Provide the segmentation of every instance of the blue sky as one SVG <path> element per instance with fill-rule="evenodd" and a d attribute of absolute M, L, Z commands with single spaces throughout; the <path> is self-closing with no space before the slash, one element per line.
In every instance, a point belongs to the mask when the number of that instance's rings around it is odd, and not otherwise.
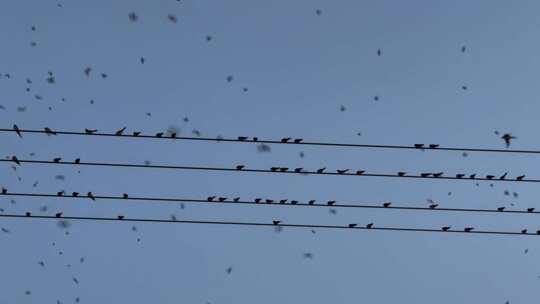
<path fill-rule="evenodd" d="M 515 149 L 537 149 L 538 77 L 540 49 L 536 1 L 264 1 L 123 1 L 9 1 L 0 2 L 1 52 L 0 73 L 12 76 L 0 78 L 1 127 L 41 128 L 45 126 L 60 130 L 92 128 L 111 132 L 123 127 L 155 134 L 172 126 L 188 137 L 196 129 L 204 136 L 255 136 L 274 140 L 287 136 L 324 141 L 387 144 L 437 143 L 441 145 L 504 148 L 504 143 L 493 131 L 516 134 Z M 317 231 L 286 229 L 279 233 L 267 228 L 170 224 L 142 224 L 118 223 L 72 222 L 68 230 L 59 229 L 54 221 L 0 220 L 0 225 L 11 233 L 0 233 L 1 303 L 73 303 L 78 296 L 81 303 L 396 303 L 535 303 L 540 271 L 536 261 L 540 248 L 534 237 L 517 237 L 366 231 Z M 0 182 L 13 191 L 55 193 L 61 190 L 116 195 L 126 192 L 136 196 L 205 197 L 212 195 L 349 202 L 392 202 L 403 205 L 423 205 L 430 198 L 447 207 L 495 208 L 502 205 L 514 208 L 535 207 L 537 192 L 532 184 L 469 182 L 326 176 L 307 176 L 85 167 L 23 165 L 15 172 L 4 162 Z M 536 156 L 476 153 L 401 151 L 287 146 L 272 146 L 269 153 L 258 152 L 255 145 L 35 135 L 0 134 L 2 154 L 39 159 L 59 157 L 98 161 L 231 167 L 240 163 L 253 167 L 360 168 L 377 172 L 470 172 L 535 176 Z M 186 204 L 184 209 L 172 204 L 18 198 L 14 204 L 4 197 L 0 202 L 5 213 L 35 212 L 47 204 L 47 215 L 60 211 L 70 215 L 143 217 L 217 220 L 270 221 L 276 217 L 290 223 L 346 224 L 351 222 L 410 227 L 471 226 L 487 230 L 538 229 L 534 215 L 474 214 L 380 210 L 339 210 L 333 215 L 325 208 L 292 208 L 273 206 L 225 206 Z M 48 70 L 54 73 L 56 84 L 47 84 Z M 135 24 L 127 19 L 130 11 L 140 16 Z M 166 15 L 175 14 L 179 22 L 171 24 Z M 505 190 L 518 193 L 519 197 L 503 195 Z M 314 259 L 303 259 L 305 252 L 313 252 Z M 89 78 L 83 72 L 88 65 L 93 70 Z"/>

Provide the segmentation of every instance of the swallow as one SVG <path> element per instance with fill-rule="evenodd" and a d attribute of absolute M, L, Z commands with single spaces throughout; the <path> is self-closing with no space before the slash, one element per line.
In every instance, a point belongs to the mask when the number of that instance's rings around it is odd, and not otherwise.
<path fill-rule="evenodd" d="M 323 168 L 318 169 L 316 172 L 320 174 L 323 173 L 326 168 L 327 167 L 323 167 Z"/>
<path fill-rule="evenodd" d="M 505 207 L 501 207 L 497 208 L 497 211 L 502 212 L 505 210 Z"/>
<path fill-rule="evenodd" d="M 474 228 L 475 227 L 467 227 L 463 229 L 465 230 L 463 231 L 467 232 L 471 232 Z"/>
<path fill-rule="evenodd" d="M 290 138 L 282 138 L 281 141 L 281 143 L 286 143 L 292 139 Z"/>
<path fill-rule="evenodd" d="M 124 216 L 123 215 L 119 215 L 117 216 L 118 220 L 123 220 L 124 218 Z"/>
<path fill-rule="evenodd" d="M 436 177 L 437 178 L 442 176 L 443 174 L 443 172 L 437 172 L 439 173 L 435 173 L 434 172 L 433 177 Z"/>
<path fill-rule="evenodd" d="M 171 133 L 170 137 L 172 138 L 176 138 L 177 134 L 178 133 Z"/>
<path fill-rule="evenodd" d="M 2 192 L 1 190 L 2 194 L 7 194 L 7 189 L 3 187 L 2 188 Z"/>
<path fill-rule="evenodd" d="M 451 227 L 449 226 L 445 226 L 441 228 L 443 232 L 444 230 L 445 232 L 449 230 Z"/>
<path fill-rule="evenodd" d="M 273 220 L 273 225 L 278 225 L 282 222 L 278 220 Z"/>
<path fill-rule="evenodd" d="M 235 202 L 239 202 L 240 198 L 241 197 L 237 197 L 232 200 Z"/>
<path fill-rule="evenodd" d="M 117 136 L 119 136 L 123 135 L 123 133 L 126 129 L 126 127 L 124 127 L 115 132 L 116 137 Z"/>
<path fill-rule="evenodd" d="M 311 200 L 307 203 L 310 205 L 314 205 L 315 201 L 316 200 Z"/>
<path fill-rule="evenodd" d="M 498 178 L 501 180 L 504 180 L 506 177 L 508 173 L 509 172 L 506 172 Z"/>
<path fill-rule="evenodd" d="M 136 137 L 140 135 L 142 133 L 140 132 L 133 132 L 133 136 Z"/>
<path fill-rule="evenodd" d="M 53 160 L 54 163 L 59 163 L 61 160 L 61 158 L 59 157 L 55 158 Z"/>
<path fill-rule="evenodd" d="M 540 230 L 537 230 L 536 233 L 538 235 L 540 235 Z"/>
<path fill-rule="evenodd" d="M 282 167 L 278 170 L 280 170 L 280 172 L 284 172 L 288 171 L 288 168 L 286 167 Z"/>
<path fill-rule="evenodd" d="M 365 170 L 357 170 L 356 173 L 356 175 L 363 175 L 365 172 Z"/>
<path fill-rule="evenodd" d="M 294 143 L 298 143 L 297 144 L 302 142 L 304 140 L 300 138 L 296 138 L 298 139 L 294 139 Z"/>
<path fill-rule="evenodd" d="M 123 199 L 128 199 L 129 197 L 127 193 L 123 193 Z"/>
<path fill-rule="evenodd" d="M 486 175 L 486 179 L 491 180 L 496 176 L 493 175 Z"/>
<path fill-rule="evenodd" d="M 433 204 L 429 205 L 429 207 L 430 209 L 434 209 L 438 207 L 440 205 L 436 204 Z"/>
<path fill-rule="evenodd" d="M 387 208 L 390 207 L 391 203 L 392 202 L 385 202 L 387 203 L 383 203 L 383 207 Z"/>
<path fill-rule="evenodd" d="M 261 198 L 257 198 L 253 201 L 256 203 L 260 203 L 262 199 Z"/>
<path fill-rule="evenodd" d="M 472 174 L 468 177 L 471 179 L 475 179 L 476 175 L 477 174 Z"/>
<path fill-rule="evenodd" d="M 80 158 L 76 158 L 78 159 L 75 159 L 74 163 L 76 164 L 80 164 Z"/>
<path fill-rule="evenodd" d="M 57 135 L 57 133 L 50 129 L 51 128 L 45 127 L 44 130 L 47 135 Z"/>
<path fill-rule="evenodd" d="M 248 137 L 243 136 L 239 136 L 238 139 L 240 141 L 244 141 L 248 139 Z"/>
<path fill-rule="evenodd" d="M 89 198 L 94 201 L 95 201 L 95 198 L 93 194 L 91 193 L 93 192 L 88 192 L 87 194 L 88 198 Z"/>
<path fill-rule="evenodd" d="M 521 232 L 523 234 L 527 234 L 527 229 L 522 229 Z"/>
<path fill-rule="evenodd" d="M 440 145 L 438 144 L 431 144 L 430 143 L 429 148 L 434 149 L 438 148 Z"/>
<path fill-rule="evenodd" d="M 56 219 L 57 218 L 61 218 L 63 213 L 61 212 L 59 212 L 55 214 Z"/>
<path fill-rule="evenodd" d="M 88 77 L 89 77 L 92 70 L 90 67 L 86 67 L 84 70 L 85 75 Z"/>
<path fill-rule="evenodd" d="M 420 176 L 423 177 L 428 177 L 433 174 L 430 173 L 421 173 Z"/>
<path fill-rule="evenodd" d="M 62 191 L 57 192 L 57 196 L 63 196 L 65 192 L 65 191 L 62 190 Z"/>
<path fill-rule="evenodd" d="M 349 170 L 350 169 L 346 169 L 340 170 L 338 168 L 337 173 L 340 174 L 344 174 L 348 172 Z"/>
<path fill-rule="evenodd" d="M 80 194 L 77 192 L 72 192 L 72 196 L 75 197 L 76 197 Z"/>
<path fill-rule="evenodd" d="M 500 138 L 504 140 L 507 148 L 509 148 L 511 144 L 511 140 L 513 139 L 517 139 L 517 137 L 515 137 L 508 133 L 505 134 Z"/>
<path fill-rule="evenodd" d="M 243 165 L 237 165 L 236 168 L 236 170 L 241 170 L 245 168 L 245 166 Z"/>
<path fill-rule="evenodd" d="M 212 202 L 216 197 L 217 196 L 209 196 L 207 199 L 208 202 Z"/>
<path fill-rule="evenodd" d="M 525 178 L 525 175 L 521 175 L 517 177 L 516 176 L 516 180 L 521 181 Z"/>
<path fill-rule="evenodd" d="M 256 142 L 258 141 L 258 137 L 253 137 L 253 141 Z"/>
<path fill-rule="evenodd" d="M 13 127 L 13 129 L 20 138 L 22 138 L 22 135 L 20 130 L 16 124 L 14 124 Z"/>
<path fill-rule="evenodd" d="M 267 199 L 264 201 L 268 204 L 269 204 L 273 203 L 273 200 L 271 199 Z"/>
<path fill-rule="evenodd" d="M 351 224 L 348 224 L 348 228 L 353 228 L 357 226 L 357 224 L 353 224 L 355 223 Z"/>
<path fill-rule="evenodd" d="M 422 149 L 424 146 L 424 144 L 414 144 L 414 147 L 420 149 Z"/>
<path fill-rule="evenodd" d="M 291 204 L 294 205 L 298 204 L 298 201 L 296 200 L 291 200 Z"/>
<path fill-rule="evenodd" d="M 398 172 L 397 175 L 401 177 L 405 176 L 406 174 L 406 172 Z"/>
<path fill-rule="evenodd" d="M 303 169 L 304 168 L 296 168 L 295 167 L 294 172 L 299 173 L 301 173 Z"/>
<path fill-rule="evenodd" d="M 17 157 L 16 156 L 12 156 L 11 159 L 12 161 L 16 163 L 16 164 L 20 166 L 21 164 Z"/>
<path fill-rule="evenodd" d="M 527 212 L 531 212 L 530 213 L 534 212 L 535 208 L 527 208 Z"/>
<path fill-rule="evenodd" d="M 373 227 L 374 223 L 370 223 L 366 225 L 366 228 L 371 229 Z"/>
<path fill-rule="evenodd" d="M 85 134 L 86 134 L 90 135 L 95 133 L 96 131 L 97 133 L 97 129 L 89 129 L 85 128 Z"/>
<path fill-rule="evenodd" d="M 285 204 L 287 201 L 287 199 L 283 199 L 278 202 L 281 204 Z"/>
<path fill-rule="evenodd" d="M 466 175 L 464 174 L 456 174 L 456 178 L 460 179 L 464 177 Z"/>
<path fill-rule="evenodd" d="M 273 172 L 276 172 L 281 168 L 277 167 L 272 167 L 269 169 Z"/>
<path fill-rule="evenodd" d="M 332 201 L 328 201 L 327 204 L 329 206 L 331 206 L 335 204 L 337 202 L 333 200 Z"/>
<path fill-rule="evenodd" d="M 159 132 L 158 134 L 157 132 L 155 136 L 159 138 L 160 138 L 165 134 L 163 132 Z"/>
<path fill-rule="evenodd" d="M 381 49 L 378 49 L 377 52 L 377 56 L 379 56 L 379 58 L 382 54 L 382 53 Z"/>
<path fill-rule="evenodd" d="M 26 212 L 26 215 L 27 217 L 31 217 L 31 213 L 30 212 Z"/>

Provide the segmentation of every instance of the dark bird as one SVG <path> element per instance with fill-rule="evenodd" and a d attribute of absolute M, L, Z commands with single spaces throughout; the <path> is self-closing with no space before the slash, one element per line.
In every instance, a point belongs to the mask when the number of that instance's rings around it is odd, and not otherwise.
<path fill-rule="evenodd" d="M 466 175 L 464 174 L 456 174 L 456 178 L 459 178 L 460 179 L 464 177 Z"/>
<path fill-rule="evenodd" d="M 13 129 L 20 138 L 22 138 L 22 134 L 21 134 L 20 130 L 16 124 L 14 124 L 13 127 Z"/>
<path fill-rule="evenodd" d="M 385 202 L 387 203 L 383 203 L 383 207 L 387 208 L 390 207 L 391 203 L 392 202 Z"/>
<path fill-rule="evenodd" d="M 291 200 L 291 204 L 294 205 L 298 204 L 298 201 L 296 200 Z"/>
<path fill-rule="evenodd" d="M 508 173 L 509 172 L 506 172 L 498 178 L 501 180 L 504 180 L 506 177 Z"/>
<path fill-rule="evenodd" d="M 137 137 L 138 136 L 142 133 L 140 132 L 133 132 L 133 136 Z"/>
<path fill-rule="evenodd" d="M 462 46 L 461 48 L 461 52 L 464 53 L 465 53 L 466 50 L 466 46 Z"/>
<path fill-rule="evenodd" d="M 366 228 L 371 229 L 373 227 L 374 223 L 370 223 L 366 225 Z"/>
<path fill-rule="evenodd" d="M 527 212 L 531 212 L 530 213 L 534 212 L 535 208 L 527 208 Z"/>
<path fill-rule="evenodd" d="M 351 224 L 348 224 L 348 228 L 353 228 L 357 226 L 357 224 L 353 224 L 355 223 Z"/>
<path fill-rule="evenodd" d="M 31 216 L 31 212 L 27 212 L 24 214 L 28 217 L 30 217 Z"/>
<path fill-rule="evenodd" d="M 460 87 L 463 89 L 461 90 L 465 90 L 464 91 L 468 89 L 468 88 L 469 87 L 465 86 Z"/>
<path fill-rule="evenodd" d="M 299 138 L 295 139 L 294 138 L 294 143 L 301 143 L 303 139 Z"/>
<path fill-rule="evenodd" d="M 123 193 L 123 199 L 128 199 L 129 197 L 127 193 Z"/>
<path fill-rule="evenodd" d="M 94 201 L 95 201 L 95 198 L 93 194 L 91 193 L 93 192 L 88 192 L 87 194 L 88 198 L 89 198 Z"/>
<path fill-rule="evenodd" d="M 500 138 L 504 140 L 507 148 L 509 148 L 511 144 L 511 140 L 513 139 L 517 139 L 517 137 L 510 135 L 512 134 L 507 133 L 505 134 Z"/>
<path fill-rule="evenodd" d="M 315 201 L 316 200 L 311 200 L 307 203 L 310 205 L 314 205 Z"/>
<path fill-rule="evenodd" d="M 63 196 L 65 192 L 65 191 L 62 190 L 62 191 L 57 192 L 57 196 Z"/>
<path fill-rule="evenodd" d="M 98 131 L 96 130 L 98 129 L 89 129 L 85 128 L 85 133 L 90 135 Z"/>
<path fill-rule="evenodd" d="M 287 201 L 287 199 L 283 199 L 278 202 L 281 204 L 285 204 Z"/>
<path fill-rule="evenodd" d="M 59 157 L 55 158 L 53 160 L 54 163 L 59 163 L 61 160 L 61 158 Z"/>
<path fill-rule="evenodd" d="M 178 18 L 174 15 L 172 14 L 168 14 L 167 18 L 168 18 L 169 21 L 173 23 L 177 23 L 178 22 Z"/>
<path fill-rule="evenodd" d="M 87 66 L 84 70 L 85 75 L 88 77 L 89 77 L 92 70 L 92 68 L 88 67 Z"/>
<path fill-rule="evenodd" d="M 497 211 L 502 212 L 505 210 L 505 207 L 499 207 L 498 206 Z"/>
<path fill-rule="evenodd" d="M 58 134 L 51 129 L 47 127 L 45 127 L 44 130 L 47 135 L 56 135 Z"/>
<path fill-rule="evenodd" d="M 517 177 L 516 180 L 521 181 L 525 178 L 525 175 L 521 175 Z"/>
<path fill-rule="evenodd" d="M 277 167 L 272 167 L 269 169 L 273 172 L 276 172 L 281 168 Z"/>
<path fill-rule="evenodd" d="M 237 165 L 236 168 L 236 170 L 241 170 L 245 168 L 245 166 L 243 165 Z"/>
<path fill-rule="evenodd" d="M 144 57 L 140 57 L 140 63 L 143 64 L 145 63 L 145 58 Z"/>
<path fill-rule="evenodd" d="M 423 177 L 428 177 L 432 175 L 432 173 L 421 173 L 420 176 Z"/>
<path fill-rule="evenodd" d="M 21 164 L 17 157 L 16 156 L 12 156 L 11 159 L 12 161 L 16 163 L 16 164 L 20 166 Z"/>
<path fill-rule="evenodd" d="M 226 270 L 227 275 L 228 274 L 231 274 L 232 271 L 232 267 L 228 267 Z"/>
<path fill-rule="evenodd" d="M 328 201 L 327 204 L 329 206 L 331 206 L 335 204 L 337 202 L 333 200 L 332 201 Z"/>
<path fill-rule="evenodd" d="M 105 73 L 101 73 L 101 77 L 104 79 L 107 78 L 108 75 Z"/>
<path fill-rule="evenodd" d="M 537 230 L 536 233 L 538 235 L 540 235 L 540 230 Z"/>
<path fill-rule="evenodd" d="M 322 10 L 320 9 L 318 9 L 314 12 L 316 12 L 316 15 L 320 16 L 322 14 Z"/>
<path fill-rule="evenodd" d="M 59 212 L 55 214 L 56 219 L 57 218 L 61 218 L 63 213 L 61 212 Z"/>
<path fill-rule="evenodd" d="M 159 132 L 158 134 L 157 132 L 155 136 L 159 138 L 160 138 L 165 134 L 163 132 Z"/>
<path fill-rule="evenodd" d="M 440 145 L 438 144 L 431 144 L 430 143 L 429 148 L 434 149 L 438 148 Z"/>
<path fill-rule="evenodd" d="M 273 225 L 278 225 L 282 222 L 278 220 L 273 220 Z"/>
<path fill-rule="evenodd" d="M 216 197 L 217 196 L 211 196 L 207 198 L 207 200 L 208 202 L 212 202 Z"/>
<path fill-rule="evenodd" d="M 527 229 L 522 229 L 521 232 L 523 234 L 527 234 Z"/>
<path fill-rule="evenodd" d="M 463 231 L 467 232 L 471 232 L 474 228 L 475 227 L 467 227 L 463 229 L 465 230 Z"/>
<path fill-rule="evenodd" d="M 238 202 L 240 199 L 240 197 L 237 197 L 233 199 L 234 202 Z"/>
<path fill-rule="evenodd" d="M 239 136 L 238 139 L 240 141 L 244 141 L 248 139 L 248 137 L 243 136 Z"/>
<path fill-rule="evenodd" d="M 414 144 L 414 147 L 417 148 L 423 148 L 424 146 L 424 144 Z"/>
<path fill-rule="evenodd" d="M 327 167 L 322 167 L 324 168 L 317 169 L 317 171 L 316 172 L 320 174 L 321 173 L 323 173 L 326 168 Z"/>
<path fill-rule="evenodd" d="M 218 200 L 219 202 L 223 202 L 227 200 L 227 198 L 225 197 L 219 197 Z"/>
<path fill-rule="evenodd" d="M 338 168 L 337 173 L 340 174 L 344 174 L 348 172 L 349 170 L 350 169 L 346 169 L 340 170 Z"/>
<path fill-rule="evenodd" d="M 273 203 L 273 200 L 271 199 L 267 199 L 264 201 L 268 204 L 269 204 Z"/>
<path fill-rule="evenodd" d="M 176 138 L 177 134 L 178 133 L 171 133 L 170 137 L 172 138 Z"/>
<path fill-rule="evenodd" d="M 123 220 L 124 218 L 124 216 L 123 215 L 119 215 L 117 216 L 118 220 Z"/>
<path fill-rule="evenodd" d="M 280 170 L 281 172 L 285 172 L 289 170 L 288 169 L 287 167 L 281 167 Z"/>
<path fill-rule="evenodd" d="M 7 194 L 7 189 L 3 187 L 2 188 L 2 192 L 1 190 L 2 194 Z"/>
<path fill-rule="evenodd" d="M 493 175 L 486 175 L 486 179 L 491 180 L 496 176 Z"/>
<path fill-rule="evenodd" d="M 441 228 L 443 232 L 444 231 L 447 231 L 452 227 L 448 226 L 445 226 Z"/>
<path fill-rule="evenodd" d="M 434 209 L 438 207 L 440 205 L 436 204 L 430 204 L 429 207 L 430 209 Z"/>
<path fill-rule="evenodd" d="M 297 173 L 301 173 L 303 169 L 304 168 L 296 168 L 293 170 Z"/>
<path fill-rule="evenodd" d="M 382 54 L 382 53 L 381 49 L 378 49 L 377 52 L 377 56 L 381 56 Z"/>
<path fill-rule="evenodd" d="M 357 170 L 356 173 L 356 175 L 363 175 L 365 172 L 365 170 Z"/>
<path fill-rule="evenodd" d="M 116 137 L 117 136 L 119 136 L 123 135 L 123 133 L 126 129 L 126 127 L 124 127 L 115 132 Z"/>
<path fill-rule="evenodd" d="M 76 158 L 78 159 L 75 159 L 74 163 L 76 164 L 80 164 L 80 158 Z"/>
<path fill-rule="evenodd" d="M 256 142 L 258 141 L 258 137 L 253 137 L 253 141 Z"/>
<path fill-rule="evenodd" d="M 77 192 L 72 192 L 72 196 L 75 197 L 76 197 L 80 194 Z"/>
<path fill-rule="evenodd" d="M 443 172 L 437 172 L 439 173 L 434 173 L 433 176 L 437 178 L 442 176 L 443 174 Z"/>
<path fill-rule="evenodd" d="M 263 200 L 261 198 L 257 198 L 253 201 L 256 203 L 259 203 Z"/>
<path fill-rule="evenodd" d="M 281 143 L 286 143 L 290 141 L 292 139 L 290 138 L 282 138 L 281 141 Z"/>
<path fill-rule="evenodd" d="M 477 174 L 472 174 L 468 177 L 471 179 L 475 179 L 476 175 Z"/>
<path fill-rule="evenodd" d="M 406 172 L 398 172 L 398 174 L 397 172 L 398 176 L 405 176 L 406 174 Z"/>

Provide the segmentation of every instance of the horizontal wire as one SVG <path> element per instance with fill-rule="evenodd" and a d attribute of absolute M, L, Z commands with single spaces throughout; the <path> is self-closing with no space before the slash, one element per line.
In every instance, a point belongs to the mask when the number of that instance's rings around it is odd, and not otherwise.
<path fill-rule="evenodd" d="M 441 229 L 417 228 L 387 227 L 382 227 L 372 226 L 371 228 L 360 226 L 352 227 L 348 225 L 329 225 L 307 224 L 296 224 L 274 223 L 252 222 L 219 221 L 185 220 L 175 220 L 140 218 L 129 218 L 125 217 L 121 219 L 117 217 L 93 217 L 71 216 L 63 216 L 59 217 L 55 216 L 39 215 L 0 214 L 0 218 L 48 219 L 58 220 L 60 219 L 94 221 L 143 222 L 162 223 L 200 224 L 213 225 L 257 226 L 262 227 L 278 227 L 301 228 L 336 229 L 359 230 L 399 231 L 414 232 L 428 232 L 451 233 L 477 234 L 500 235 L 540 236 L 540 230 L 536 233 L 525 232 L 501 231 L 471 230 L 472 231 L 456 230 L 449 229 L 445 231 Z"/>
<path fill-rule="evenodd" d="M 526 150 L 504 149 L 475 148 L 453 147 L 428 146 L 417 147 L 414 145 L 409 146 L 403 145 L 387 145 L 365 144 L 340 143 L 322 142 L 313 142 L 303 141 L 297 142 L 291 141 L 283 142 L 280 140 L 261 140 L 255 137 L 242 139 L 236 138 L 222 138 L 200 137 L 195 137 L 177 136 L 173 137 L 167 136 L 148 135 L 138 134 L 140 135 L 126 134 L 118 135 L 114 133 L 100 133 L 96 132 L 92 133 L 69 131 L 50 131 L 30 129 L 20 129 L 19 132 L 24 133 L 42 133 L 50 135 L 73 135 L 94 136 L 117 137 L 133 138 L 183 140 L 199 141 L 222 142 L 256 143 L 313 146 L 346 147 L 355 148 L 397 149 L 422 150 L 474 152 L 508 153 L 527 154 L 540 154 L 540 150 Z M 0 132 L 16 132 L 14 129 L 2 128 Z"/>
<path fill-rule="evenodd" d="M 449 176 L 440 176 L 404 175 L 380 173 L 367 173 L 363 172 L 362 174 L 354 173 L 323 172 L 311 171 L 277 171 L 261 169 L 249 169 L 245 167 L 241 169 L 220 167 L 186 166 L 162 165 L 149 165 L 143 164 L 121 163 L 88 162 L 64 161 L 29 160 L 28 160 L 17 159 L 18 163 L 66 165 L 87 166 L 123 167 L 139 168 L 187 170 L 208 171 L 250 172 L 259 173 L 289 174 L 312 175 L 330 175 L 366 177 L 404 178 L 425 179 L 452 180 L 482 181 L 503 182 L 517 182 L 540 183 L 539 179 L 507 179 L 480 177 L 476 177 L 472 178 L 466 177 L 461 178 Z M 0 162 L 14 162 L 13 160 L 7 159 L 0 159 Z"/>
<path fill-rule="evenodd" d="M 112 200 L 135 201 L 151 201 L 175 203 L 193 203 L 216 204 L 231 204 L 246 205 L 269 206 L 278 206 L 289 207 L 293 206 L 304 207 L 319 207 L 342 208 L 365 208 L 370 209 L 403 210 L 428 211 L 455 212 L 503 213 L 524 214 L 540 214 L 540 211 L 535 211 L 531 207 L 531 211 L 517 210 L 509 210 L 505 209 L 501 210 L 493 209 L 450 208 L 439 208 L 438 206 L 434 208 L 426 207 L 411 207 L 390 205 L 386 207 L 381 203 L 380 205 L 352 204 L 341 204 L 337 203 L 331 204 L 313 203 L 313 204 L 297 202 L 293 204 L 285 202 L 280 204 L 279 200 L 274 200 L 270 204 L 263 199 L 258 203 L 254 201 L 236 200 L 224 200 L 218 201 L 216 195 L 212 200 L 206 199 L 178 198 L 146 197 L 133 197 L 128 195 L 127 197 L 119 196 L 101 196 L 93 194 L 91 197 L 83 194 L 71 195 L 66 193 L 61 195 L 56 194 L 34 193 L 17 193 L 8 192 L 0 194 L 0 196 L 35 197 L 55 198 L 76 199 L 101 199 Z"/>

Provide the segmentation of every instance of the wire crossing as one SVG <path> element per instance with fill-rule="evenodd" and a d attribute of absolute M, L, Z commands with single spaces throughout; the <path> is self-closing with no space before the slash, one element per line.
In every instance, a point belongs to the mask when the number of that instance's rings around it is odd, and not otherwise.
<path fill-rule="evenodd" d="M 65 135 L 88 136 L 117 137 L 147 139 L 157 139 L 180 140 L 194 141 L 217 142 L 227 142 L 259 144 L 261 143 L 268 144 L 279 144 L 288 145 L 311 146 L 354 148 L 390 149 L 422 150 L 445 151 L 476 152 L 503 153 L 528 154 L 540 154 L 540 150 L 499 149 L 481 148 L 453 147 L 443 147 L 438 144 L 391 145 L 366 144 L 338 143 L 315 141 L 309 142 L 299 138 L 295 139 L 291 138 L 283 138 L 280 140 L 262 140 L 257 137 L 252 137 L 240 136 L 236 138 L 224 138 L 176 136 L 167 136 L 162 132 L 152 135 L 145 135 L 140 132 L 134 132 L 131 134 L 104 133 L 100 133 L 95 130 L 82 132 L 72 131 L 58 131 L 47 128 L 49 130 L 25 129 L 20 129 L 16 130 L 7 128 L 1 128 L 0 132 L 37 133 L 41 133 L 49 135 Z"/>
<path fill-rule="evenodd" d="M 452 212 L 462 212 L 467 213 L 471 212 L 492 213 L 529 214 L 540 214 L 540 211 L 535 211 L 535 208 L 529 208 L 526 210 L 509 210 L 504 207 L 499 207 L 495 209 L 450 208 L 439 207 L 439 204 L 432 204 L 428 207 L 408 206 L 397 206 L 389 202 L 383 202 L 379 204 L 345 204 L 334 201 L 328 201 L 324 203 L 319 203 L 313 200 L 304 203 L 294 200 L 277 200 L 257 198 L 250 201 L 244 200 L 240 200 L 240 197 L 229 199 L 225 197 L 210 196 L 206 199 L 180 198 L 146 197 L 133 197 L 126 194 L 119 196 L 103 196 L 95 195 L 91 192 L 85 195 L 75 192 L 68 194 L 61 191 L 56 194 L 34 193 L 11 193 L 6 191 L 0 194 L 4 196 L 31 197 L 74 199 L 109 200 L 116 200 L 146 202 L 184 203 L 221 204 L 244 205 L 267 206 L 298 207 L 320 207 L 343 208 L 361 208 L 374 209 L 397 210 L 427 211 Z"/>

